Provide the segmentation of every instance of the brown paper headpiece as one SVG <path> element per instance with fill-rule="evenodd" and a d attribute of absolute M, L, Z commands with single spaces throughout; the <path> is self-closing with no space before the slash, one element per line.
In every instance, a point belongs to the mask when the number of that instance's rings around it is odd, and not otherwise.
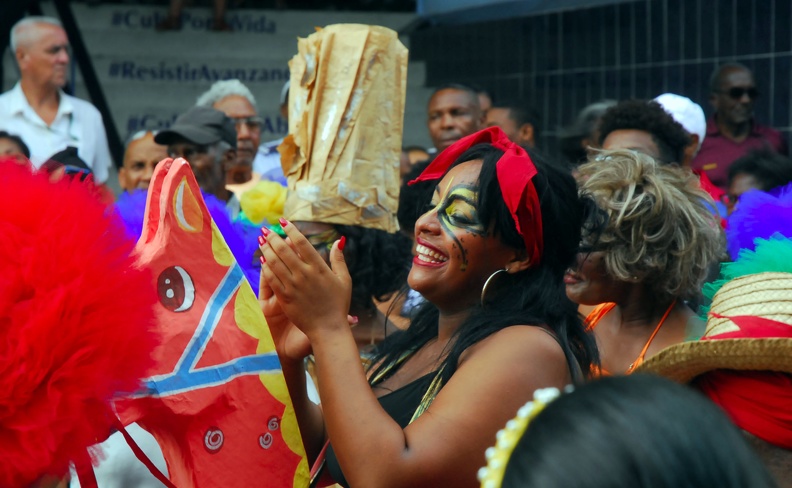
<path fill-rule="evenodd" d="M 400 182 L 399 163 L 402 139 L 406 84 L 407 50 L 398 39 L 397 33 L 384 27 L 353 24 L 330 25 L 303 39 L 298 39 L 298 54 L 290 60 L 291 84 L 289 96 L 289 134 L 279 148 L 284 173 L 287 177 L 289 193 L 283 214 L 291 221 L 306 221 L 359 226 L 394 232 L 398 230 L 396 215 Z"/>

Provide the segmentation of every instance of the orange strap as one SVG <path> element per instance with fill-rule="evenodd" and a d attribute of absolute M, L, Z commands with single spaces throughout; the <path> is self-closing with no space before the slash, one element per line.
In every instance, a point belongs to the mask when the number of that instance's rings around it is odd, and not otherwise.
<path fill-rule="evenodd" d="M 639 355 L 628 368 L 625 374 L 629 374 L 643 362 L 646 354 L 653 340 L 677 303 L 676 298 L 670 305 L 648 339 Z M 602 303 L 590 312 L 585 321 L 587 330 L 592 331 L 601 319 L 617 305 L 614 303 Z M 595 372 L 599 376 L 611 374 L 602 368 Z"/>
<path fill-rule="evenodd" d="M 644 358 L 649 347 L 651 343 L 669 315 L 671 311 L 677 303 L 676 299 L 674 299 L 666 311 L 658 324 L 650 336 L 637 359 L 631 364 L 625 374 L 629 374 L 644 361 Z"/>
<path fill-rule="evenodd" d="M 616 306 L 616 303 L 608 302 L 596 306 L 588 315 L 585 320 L 586 331 L 593 331 L 596 326 L 601 319 Z"/>

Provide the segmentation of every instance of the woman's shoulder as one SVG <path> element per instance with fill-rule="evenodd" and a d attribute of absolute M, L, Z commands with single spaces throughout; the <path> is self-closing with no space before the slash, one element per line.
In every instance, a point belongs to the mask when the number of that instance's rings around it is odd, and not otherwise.
<path fill-rule="evenodd" d="M 565 354 L 555 334 L 544 325 L 532 325 L 522 324 L 506 327 L 492 334 L 469 348 L 461 358 L 460 363 L 474 356 L 483 356 L 503 359 L 511 361 L 526 362 L 544 361 L 558 359 L 565 363 Z"/>
<path fill-rule="evenodd" d="M 457 374 L 467 377 L 471 375 L 478 377 L 483 375 L 507 388 L 517 385 L 533 385 L 537 388 L 552 385 L 564 385 L 572 379 L 564 351 L 552 332 L 542 326 L 522 325 L 512 325 L 495 333 L 471 347 L 460 358 Z"/>

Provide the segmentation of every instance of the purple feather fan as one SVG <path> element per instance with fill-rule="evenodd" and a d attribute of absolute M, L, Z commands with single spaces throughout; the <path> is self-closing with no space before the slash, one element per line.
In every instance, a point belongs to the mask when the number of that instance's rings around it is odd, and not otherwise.
<path fill-rule="evenodd" d="M 729 217 L 726 231 L 728 250 L 732 260 L 736 260 L 741 249 L 754 250 L 755 246 L 754 240 L 758 238 L 767 239 L 774 234 L 779 233 L 786 238 L 792 238 L 792 183 L 767 192 L 753 190 L 742 194 L 735 210 Z"/>

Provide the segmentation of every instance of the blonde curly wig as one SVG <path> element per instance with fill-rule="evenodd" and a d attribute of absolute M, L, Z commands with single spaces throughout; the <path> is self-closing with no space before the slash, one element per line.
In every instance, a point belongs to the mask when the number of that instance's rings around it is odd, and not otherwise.
<path fill-rule="evenodd" d="M 725 243 L 719 222 L 710 209 L 715 207 L 712 199 L 701 188 L 697 178 L 689 170 L 670 165 L 662 165 L 649 156 L 630 150 L 600 151 L 594 161 L 582 165 L 579 169 L 580 194 L 590 196 L 608 217 L 607 223 L 596 238 L 596 247 L 604 250 L 606 270 L 610 276 L 618 280 L 648 283 L 654 291 L 674 297 L 691 297 L 698 294 L 710 268 L 723 255 Z"/>

